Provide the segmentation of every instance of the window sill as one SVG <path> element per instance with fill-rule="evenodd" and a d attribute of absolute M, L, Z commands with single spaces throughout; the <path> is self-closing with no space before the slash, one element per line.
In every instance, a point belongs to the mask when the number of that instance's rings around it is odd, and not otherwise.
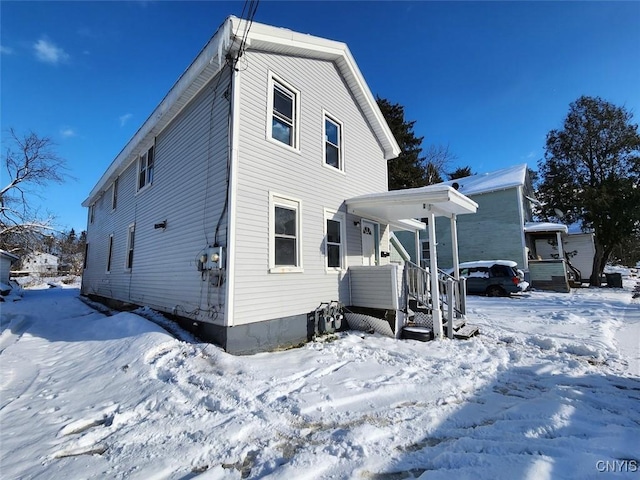
<path fill-rule="evenodd" d="M 266 140 L 272 144 L 276 145 L 289 151 L 296 154 L 301 155 L 301 151 L 299 147 L 293 147 L 272 137 L 268 136 L 267 135 Z"/>
<path fill-rule="evenodd" d="M 141 188 L 136 191 L 135 196 L 136 196 L 143 193 L 148 190 L 153 186 L 153 183 L 149 184 L 148 184 Z"/>
<path fill-rule="evenodd" d="M 334 172 L 342 175 L 346 175 L 346 172 L 343 170 L 345 169 L 340 169 L 328 164 L 325 162 L 322 163 L 322 164 L 324 168 Z"/>
<path fill-rule="evenodd" d="M 304 269 L 301 267 L 296 267 L 290 266 L 292 267 L 272 267 L 269 269 L 269 273 L 276 274 L 297 273 L 303 273 Z"/>

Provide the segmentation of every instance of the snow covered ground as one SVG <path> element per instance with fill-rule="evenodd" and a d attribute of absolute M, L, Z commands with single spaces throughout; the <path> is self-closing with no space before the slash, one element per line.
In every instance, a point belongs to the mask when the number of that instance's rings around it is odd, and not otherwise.
<path fill-rule="evenodd" d="M 349 332 L 293 350 L 242 357 L 231 356 L 212 345 L 177 340 L 143 316 L 154 315 L 147 310 L 106 316 L 80 301 L 77 285 L 25 289 L 22 301 L 1 303 L 0 368 L 0 475 L 5 479 L 54 478 L 200 479 L 239 478 L 300 479 L 342 478 L 392 480 L 407 478 L 452 479 L 640 478 L 640 299 L 631 299 L 635 279 L 625 279 L 625 289 L 579 289 L 567 294 L 532 292 L 513 298 L 469 297 L 470 321 L 481 326 L 482 335 L 473 339 L 422 343 Z"/>

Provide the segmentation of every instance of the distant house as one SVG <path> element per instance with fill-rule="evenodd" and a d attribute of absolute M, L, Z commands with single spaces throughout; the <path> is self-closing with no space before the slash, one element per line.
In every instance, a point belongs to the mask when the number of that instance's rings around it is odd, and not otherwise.
<path fill-rule="evenodd" d="M 511 167 L 442 183 L 451 186 L 478 204 L 478 212 L 472 216 L 461 217 L 458 221 L 458 232 L 459 261 L 464 262 L 480 260 L 510 260 L 516 262 L 520 268 L 526 271 L 534 287 L 566 291 L 568 284 L 563 256 L 553 255 L 546 249 L 539 247 L 544 243 L 562 244 L 562 238 L 567 232 L 566 225 L 544 222 L 533 222 L 532 206 L 537 203 L 534 194 L 526 163 Z M 429 235 L 423 230 L 417 237 L 407 232 L 395 232 L 414 262 L 424 264 L 428 262 L 430 248 Z M 443 219 L 437 219 L 436 226 L 439 264 L 446 268 L 454 265 L 451 251 L 448 247 L 452 241 L 449 226 Z"/>
<path fill-rule="evenodd" d="M 0 283 L 7 285 L 9 284 L 11 269 L 12 264 L 19 261 L 19 257 L 4 250 L 0 249 Z"/>
<path fill-rule="evenodd" d="M 98 181 L 82 205 L 89 209 L 82 293 L 93 297 L 151 307 L 189 321 L 184 324 L 233 353 L 247 353 L 305 342 L 311 333 L 334 319 L 322 306 L 334 301 L 350 307 L 384 309 L 393 313 L 396 336 L 407 315 L 403 265 L 391 261 L 391 228 L 414 232 L 426 227 L 414 218 L 473 213 L 477 204 L 447 185 L 420 192 L 387 192 L 387 161 L 399 155 L 399 148 L 346 44 L 229 17 Z M 433 297 L 436 336 L 443 335 L 437 283 Z"/>
<path fill-rule="evenodd" d="M 54 274 L 58 273 L 58 268 L 59 258 L 53 254 L 40 252 L 35 252 L 24 256 L 22 263 L 22 272 L 25 272 L 39 274 Z"/>

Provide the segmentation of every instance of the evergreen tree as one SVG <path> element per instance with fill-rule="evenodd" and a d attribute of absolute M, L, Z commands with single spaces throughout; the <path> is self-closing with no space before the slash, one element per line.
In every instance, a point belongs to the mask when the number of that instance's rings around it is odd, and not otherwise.
<path fill-rule="evenodd" d="M 640 138 L 637 125 L 631 123 L 633 115 L 623 107 L 618 107 L 597 97 L 583 96 L 571 104 L 562 129 L 550 131 L 547 135 L 545 157 L 539 164 L 540 179 L 538 197 L 543 203 L 542 215 L 548 218 L 557 216 L 555 208 L 564 212 L 563 220 L 568 223 L 580 222 L 583 228 L 595 231 L 595 252 L 591 285 L 598 285 L 604 268 L 615 249 L 637 234 L 640 227 Z"/>
<path fill-rule="evenodd" d="M 389 190 L 412 188 L 427 185 L 425 169 L 423 165 L 425 158 L 421 157 L 422 149 L 421 144 L 424 137 L 416 137 L 413 130 L 415 121 L 405 121 L 404 107 L 398 104 L 393 104 L 384 98 L 376 97 L 377 103 L 401 149 L 400 155 L 396 158 L 388 161 L 388 186 Z"/>
<path fill-rule="evenodd" d="M 470 166 L 466 166 L 464 167 L 459 167 L 454 170 L 454 171 L 446 173 L 449 179 L 449 180 L 453 180 L 463 178 L 474 175 Z"/>

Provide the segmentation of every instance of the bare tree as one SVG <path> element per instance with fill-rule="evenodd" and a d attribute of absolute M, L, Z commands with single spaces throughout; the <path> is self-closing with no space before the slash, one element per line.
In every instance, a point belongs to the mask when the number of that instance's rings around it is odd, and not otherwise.
<path fill-rule="evenodd" d="M 427 179 L 427 185 L 429 185 L 442 182 L 447 171 L 451 163 L 457 159 L 457 156 L 451 152 L 448 145 L 429 145 L 425 153 L 424 167 Z"/>
<path fill-rule="evenodd" d="M 5 144 L 8 145 L 4 154 L 3 162 L 7 173 L 8 182 L 0 191 L 0 248 L 9 251 L 18 252 L 40 237 L 47 231 L 52 229 L 53 217 L 40 218 L 37 210 L 33 208 L 28 198 L 35 188 L 44 186 L 50 183 L 62 183 L 66 177 L 66 162 L 57 155 L 54 149 L 55 144 L 49 137 L 41 137 L 33 132 L 20 136 L 12 129 L 8 129 Z"/>

